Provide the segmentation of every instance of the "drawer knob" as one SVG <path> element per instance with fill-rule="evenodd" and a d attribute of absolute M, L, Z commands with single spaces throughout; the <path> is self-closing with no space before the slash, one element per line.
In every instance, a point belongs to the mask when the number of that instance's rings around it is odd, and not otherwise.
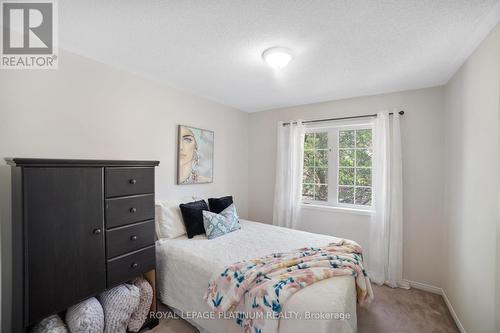
<path fill-rule="evenodd" d="M 131 266 L 131 268 L 137 268 L 138 266 L 138 264 L 136 263 L 132 263 Z"/>
<path fill-rule="evenodd" d="M 98 235 L 102 233 L 100 232 L 102 232 L 100 228 L 95 229 L 93 230 L 93 234 Z"/>
<path fill-rule="evenodd" d="M 135 179 L 131 179 L 130 178 L 129 183 L 133 185 L 137 183 L 137 180 Z"/>
<path fill-rule="evenodd" d="M 135 235 L 134 235 L 129 238 L 133 241 L 137 240 L 137 236 Z"/>
<path fill-rule="evenodd" d="M 134 213 L 138 210 L 134 207 L 132 208 L 130 208 L 130 213 Z"/>

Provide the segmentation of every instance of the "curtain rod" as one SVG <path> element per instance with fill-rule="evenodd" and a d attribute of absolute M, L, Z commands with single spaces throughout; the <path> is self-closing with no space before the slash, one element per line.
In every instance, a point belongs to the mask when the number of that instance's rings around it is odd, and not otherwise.
<path fill-rule="evenodd" d="M 334 118 L 322 119 L 303 121 L 302 123 L 304 124 L 309 123 L 324 122 L 329 121 L 344 120 L 353 119 L 364 118 L 375 117 L 378 115 L 376 114 L 371 114 L 367 115 L 353 116 Z M 405 112 L 402 110 L 397 113 L 400 115 L 404 115 Z M 283 123 L 283 126 L 289 125 L 291 123 L 289 122 L 285 122 L 287 123 Z M 393 115 L 394 113 L 392 112 L 388 115 Z"/>

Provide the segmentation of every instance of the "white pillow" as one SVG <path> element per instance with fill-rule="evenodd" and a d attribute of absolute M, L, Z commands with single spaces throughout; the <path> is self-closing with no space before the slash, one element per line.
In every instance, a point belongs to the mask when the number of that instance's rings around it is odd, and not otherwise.
<path fill-rule="evenodd" d="M 104 315 L 102 306 L 96 298 L 92 297 L 69 308 L 66 312 L 65 320 L 71 333 L 99 332 L 103 332 L 104 328 Z"/>
<path fill-rule="evenodd" d="M 44 319 L 39 323 L 33 327 L 30 333 L 67 333 L 69 332 L 66 326 L 62 320 L 58 315 L 53 315 Z"/>
<path fill-rule="evenodd" d="M 138 277 L 132 281 L 132 284 L 136 286 L 139 290 L 140 297 L 138 306 L 134 313 L 133 312 L 129 321 L 128 326 L 129 331 L 134 332 L 139 332 L 142 326 L 146 320 L 152 303 L 153 297 L 153 290 L 151 286 L 147 280 L 142 277 Z"/>
<path fill-rule="evenodd" d="M 183 221 L 179 205 L 185 201 L 181 200 L 177 200 L 169 200 L 161 201 L 156 203 L 156 232 L 158 238 L 176 238 L 185 234 L 186 234 L 186 230 Z"/>
<path fill-rule="evenodd" d="M 132 314 L 138 307 L 140 300 L 140 292 L 138 287 L 130 284 L 123 284 L 104 292 L 97 297 L 103 307 L 105 323 L 104 329 L 104 333 L 126 333 L 127 327 Z"/>

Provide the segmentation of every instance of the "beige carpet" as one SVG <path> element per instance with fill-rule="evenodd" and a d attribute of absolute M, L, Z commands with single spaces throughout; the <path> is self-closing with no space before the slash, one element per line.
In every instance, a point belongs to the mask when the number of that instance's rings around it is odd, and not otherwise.
<path fill-rule="evenodd" d="M 358 333 L 389 333 L 393 332 L 402 333 L 430 333 L 459 332 L 441 296 L 434 294 L 414 289 L 409 290 L 393 289 L 385 286 L 381 287 L 375 285 L 373 286 L 375 297 L 374 302 L 367 308 L 358 307 Z M 159 325 L 149 333 L 195 333 L 198 331 L 187 322 L 181 319 L 169 319 L 167 320 L 161 320 Z"/>

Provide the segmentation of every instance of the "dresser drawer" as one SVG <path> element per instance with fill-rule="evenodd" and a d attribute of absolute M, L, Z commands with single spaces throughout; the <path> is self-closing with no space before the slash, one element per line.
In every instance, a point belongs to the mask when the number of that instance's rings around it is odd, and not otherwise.
<path fill-rule="evenodd" d="M 120 227 L 106 231 L 106 239 L 107 257 L 112 258 L 150 245 L 154 245 L 155 237 L 155 227 L 154 220 L 134 224 Z"/>
<path fill-rule="evenodd" d="M 129 224 L 136 222 L 152 219 L 155 217 L 154 194 L 147 195 L 142 195 L 130 197 L 107 199 L 106 202 L 106 228 L 111 228 Z"/>
<path fill-rule="evenodd" d="M 105 168 L 105 189 L 106 197 L 112 197 L 150 193 L 154 193 L 154 168 Z"/>
<path fill-rule="evenodd" d="M 136 277 L 150 270 L 155 268 L 155 246 L 153 246 L 124 255 L 107 261 L 107 287 L 110 288 L 117 284 L 121 283 Z"/>

